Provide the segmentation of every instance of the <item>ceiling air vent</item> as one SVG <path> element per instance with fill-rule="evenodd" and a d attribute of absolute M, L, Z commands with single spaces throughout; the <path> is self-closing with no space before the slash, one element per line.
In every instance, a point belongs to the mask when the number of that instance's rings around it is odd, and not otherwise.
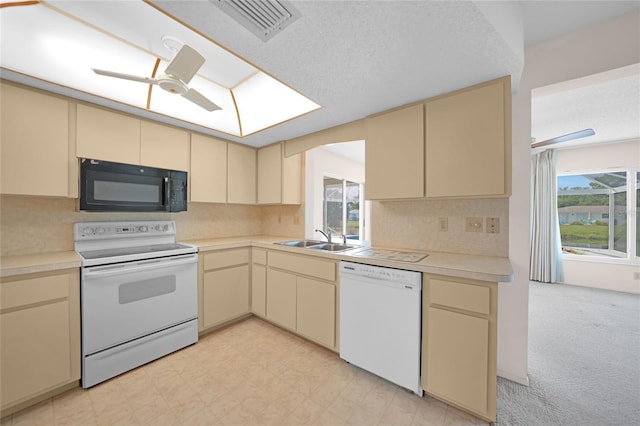
<path fill-rule="evenodd" d="M 288 2 L 280 0 L 210 0 L 232 18 L 261 39 L 266 42 L 300 17 L 300 13 Z"/>

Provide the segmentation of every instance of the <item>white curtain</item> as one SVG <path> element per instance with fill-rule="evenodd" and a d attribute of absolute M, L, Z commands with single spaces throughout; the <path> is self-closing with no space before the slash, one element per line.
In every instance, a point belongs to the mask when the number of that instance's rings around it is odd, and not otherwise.
<path fill-rule="evenodd" d="M 532 210 L 530 232 L 530 279 L 535 281 L 556 283 L 564 280 L 561 243 L 558 218 L 557 205 L 556 160 L 556 150 L 549 149 L 532 156 L 531 193 L 531 206 Z"/>

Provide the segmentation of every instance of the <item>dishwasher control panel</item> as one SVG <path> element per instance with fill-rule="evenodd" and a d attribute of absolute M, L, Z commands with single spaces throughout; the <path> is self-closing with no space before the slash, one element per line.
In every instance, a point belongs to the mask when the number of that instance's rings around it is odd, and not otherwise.
<path fill-rule="evenodd" d="M 415 290 L 421 290 L 422 276 L 420 272 L 397 269 L 357 263 L 352 262 L 342 261 L 340 265 L 340 275 L 346 275 L 355 276 L 394 283 L 397 285 L 403 285 Z"/>

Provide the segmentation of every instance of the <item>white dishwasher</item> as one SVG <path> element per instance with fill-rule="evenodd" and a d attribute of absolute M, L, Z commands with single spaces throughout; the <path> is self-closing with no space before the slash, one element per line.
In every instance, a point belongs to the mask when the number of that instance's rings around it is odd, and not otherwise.
<path fill-rule="evenodd" d="M 423 392 L 420 383 L 421 319 L 421 305 L 422 273 L 416 272 L 342 261 L 340 267 L 340 358 L 422 396 Z"/>

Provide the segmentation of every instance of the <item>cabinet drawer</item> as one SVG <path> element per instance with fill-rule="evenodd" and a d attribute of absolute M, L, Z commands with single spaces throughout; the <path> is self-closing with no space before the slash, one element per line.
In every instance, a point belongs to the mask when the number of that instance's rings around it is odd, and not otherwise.
<path fill-rule="evenodd" d="M 465 284 L 457 282 L 434 279 L 430 279 L 430 303 L 438 305 L 450 307 L 478 313 L 486 315 L 490 314 L 490 288 L 479 285 Z"/>
<path fill-rule="evenodd" d="M 51 300 L 67 298 L 69 295 L 69 275 L 65 274 L 60 275 L 46 276 L 42 277 L 5 282 L 2 283 L 0 289 L 1 299 L 1 309 L 3 310 L 31 304 L 46 302 Z"/>
<path fill-rule="evenodd" d="M 204 254 L 204 270 L 218 269 L 236 265 L 247 264 L 249 261 L 249 249 L 246 248 L 239 249 L 216 251 Z"/>
<path fill-rule="evenodd" d="M 266 265 L 267 263 L 267 252 L 265 249 L 261 249 L 253 248 L 252 251 L 252 262 L 256 264 Z"/>
<path fill-rule="evenodd" d="M 337 266 L 336 262 L 321 259 L 310 256 L 295 255 L 274 251 L 270 251 L 268 255 L 269 266 L 294 272 L 300 274 L 318 278 L 331 281 L 336 281 L 336 272 Z"/>

